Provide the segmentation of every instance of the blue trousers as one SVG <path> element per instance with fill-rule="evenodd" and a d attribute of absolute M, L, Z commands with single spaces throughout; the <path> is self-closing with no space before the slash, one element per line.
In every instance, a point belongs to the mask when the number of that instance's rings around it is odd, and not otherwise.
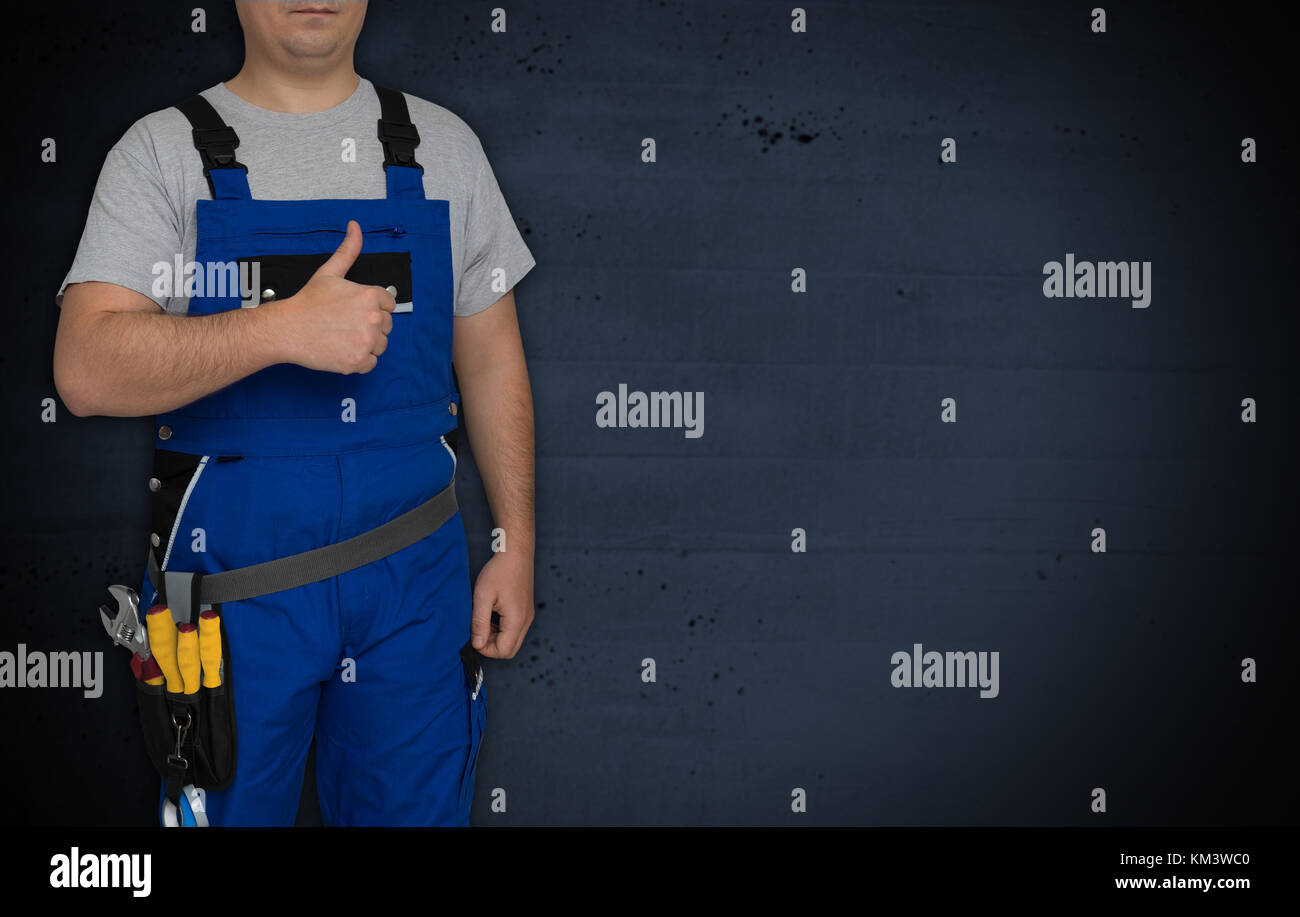
<path fill-rule="evenodd" d="M 330 825 L 467 825 L 477 754 L 486 718 L 486 691 L 471 681 L 458 652 L 469 638 L 471 599 L 464 525 L 458 513 L 434 533 L 395 554 L 327 580 L 222 606 L 222 619 L 229 641 L 237 727 L 237 766 L 235 781 L 226 791 L 205 791 L 207 816 L 211 825 L 293 825 L 297 811 L 308 749 L 315 734 L 317 787 L 323 820 Z M 431 497 L 453 478 L 455 458 L 451 448 L 438 439 L 406 446 L 317 456 L 246 457 L 230 462 L 208 461 L 198 469 L 176 527 L 168 566 L 216 572 L 265 560 L 257 531 L 272 531 L 278 555 L 339 541 L 375 527 Z M 145 579 L 145 602 L 152 602 L 151 586 Z"/>

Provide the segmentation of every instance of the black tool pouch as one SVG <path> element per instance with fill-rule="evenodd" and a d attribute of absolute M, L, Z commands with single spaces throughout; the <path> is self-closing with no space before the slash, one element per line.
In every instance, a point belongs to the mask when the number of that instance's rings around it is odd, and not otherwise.
<path fill-rule="evenodd" d="M 201 685 L 195 693 L 167 692 L 165 685 L 153 685 L 137 680 L 139 713 L 147 754 L 154 767 L 164 778 L 167 798 L 178 804 L 182 788 L 188 784 L 208 790 L 226 789 L 234 779 L 237 756 L 237 734 L 234 703 L 232 658 L 224 618 L 221 622 L 221 684 L 213 689 Z M 191 621 L 197 625 L 199 612 L 211 609 L 220 613 L 220 605 L 196 605 L 186 601 L 172 605 L 163 593 L 154 600 L 168 605 L 178 625 Z M 202 574 L 166 572 L 164 577 L 174 599 L 179 599 L 178 578 L 193 578 L 195 593 Z"/>

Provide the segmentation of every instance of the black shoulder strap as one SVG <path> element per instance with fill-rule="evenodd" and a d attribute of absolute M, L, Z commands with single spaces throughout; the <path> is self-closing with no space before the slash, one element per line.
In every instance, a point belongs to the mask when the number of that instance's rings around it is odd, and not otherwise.
<path fill-rule="evenodd" d="M 415 158 L 415 150 L 420 141 L 418 131 L 410 120 L 409 111 L 404 95 L 399 91 L 373 84 L 380 102 L 381 116 L 378 122 L 378 138 L 383 145 L 385 156 L 385 169 L 391 164 L 423 170 Z"/>
<path fill-rule="evenodd" d="M 204 173 L 215 198 L 216 194 L 209 171 L 215 168 L 238 168 L 247 171 L 246 167 L 236 160 L 235 151 L 240 141 L 235 131 L 225 123 L 209 102 L 199 94 L 176 105 L 191 123 L 193 130 L 193 141 L 201 156 L 204 167 Z"/>

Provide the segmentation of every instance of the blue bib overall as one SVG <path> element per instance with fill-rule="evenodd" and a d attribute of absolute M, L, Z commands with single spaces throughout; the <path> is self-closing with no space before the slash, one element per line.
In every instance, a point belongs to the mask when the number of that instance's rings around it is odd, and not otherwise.
<path fill-rule="evenodd" d="M 254 200 L 234 150 L 239 140 L 201 97 L 178 107 L 190 118 L 213 198 L 197 201 L 196 263 L 213 278 L 212 265 L 260 266 L 259 306 L 292 295 L 341 243 L 349 219 L 361 224 L 363 249 L 347 279 L 398 289 L 387 349 L 370 373 L 342 375 L 285 363 L 271 366 L 156 419 L 152 551 L 162 571 L 222 572 L 329 545 L 373 529 L 429 499 L 454 480 L 458 400 L 452 369 L 453 285 L 449 201 L 426 199 L 414 150 L 419 141 L 401 94 L 378 87 L 382 108 L 378 134 L 385 147 L 386 199 Z M 317 791 L 325 824 L 467 825 L 478 749 L 486 717 L 486 695 L 459 655 L 470 634 L 471 597 L 464 527 L 459 512 L 432 534 L 375 562 L 313 583 L 222 605 L 221 618 L 230 645 L 238 758 L 232 785 L 204 795 L 211 825 L 293 825 L 309 746 L 315 736 Z M 188 304 L 191 316 L 242 308 L 238 283 L 212 291 L 209 283 Z M 147 576 L 141 590 L 142 608 L 153 604 L 156 592 Z"/>

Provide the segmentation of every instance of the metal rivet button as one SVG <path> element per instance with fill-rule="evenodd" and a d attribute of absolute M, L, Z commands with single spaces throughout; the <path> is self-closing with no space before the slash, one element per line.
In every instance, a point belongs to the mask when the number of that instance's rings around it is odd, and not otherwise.
<path fill-rule="evenodd" d="M 151 544 L 156 547 L 160 545 L 161 541 L 160 536 L 156 533 L 151 533 L 150 538 Z"/>
<path fill-rule="evenodd" d="M 396 299 L 398 291 L 394 285 L 389 285 L 384 289 L 395 299 Z"/>
<path fill-rule="evenodd" d="M 456 403 L 451 402 L 448 407 L 449 413 L 454 416 L 458 414 L 458 407 Z"/>
<path fill-rule="evenodd" d="M 267 288 L 261 291 L 260 302 L 268 302 L 275 299 L 276 295 L 276 291 L 270 288 Z"/>
<path fill-rule="evenodd" d="M 150 491 L 157 492 L 161 486 L 161 481 L 155 477 L 150 477 L 148 484 Z"/>
<path fill-rule="evenodd" d="M 172 432 L 171 426 L 163 425 L 158 429 L 158 437 L 163 440 L 167 440 L 171 438 Z"/>

